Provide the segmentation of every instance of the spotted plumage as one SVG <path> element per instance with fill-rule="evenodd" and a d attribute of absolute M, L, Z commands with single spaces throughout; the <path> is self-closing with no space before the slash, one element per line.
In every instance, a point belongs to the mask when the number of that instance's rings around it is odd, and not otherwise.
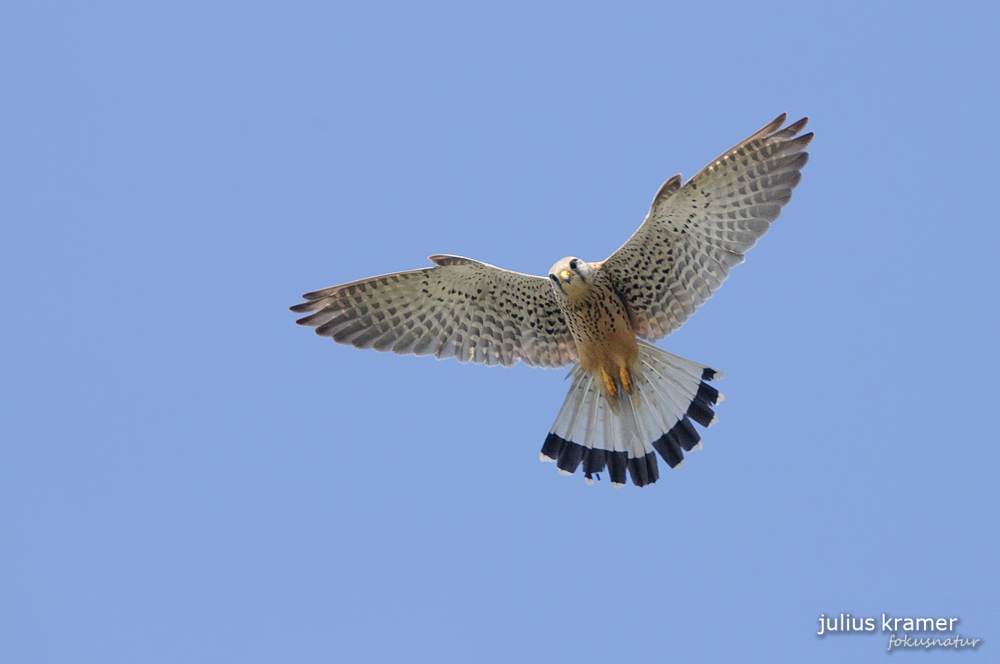
<path fill-rule="evenodd" d="M 644 342 L 660 340 L 681 326 L 711 295 L 778 216 L 800 179 L 812 133 L 799 136 L 807 118 L 782 128 L 784 114 L 718 158 L 682 186 L 679 174 L 670 178 L 657 191 L 647 217 L 632 237 L 603 263 L 591 263 L 570 256 L 554 264 L 547 279 L 508 271 L 475 260 L 441 255 L 429 257 L 436 267 L 384 275 L 308 293 L 292 311 L 311 314 L 297 321 L 338 342 L 358 347 L 509 367 L 518 362 L 540 367 L 559 367 L 573 363 L 571 388 L 542 448 L 541 459 L 555 462 L 561 473 L 572 474 L 581 466 L 588 482 L 605 470 L 614 486 L 623 486 L 627 474 L 638 487 L 658 480 L 657 453 L 671 468 L 681 466 L 684 452 L 700 448 L 700 436 L 691 421 L 707 427 L 716 422 L 713 408 L 723 397 L 707 383 L 722 377 L 722 372 L 676 357 Z"/>
<path fill-rule="evenodd" d="M 436 255 L 429 258 L 437 267 L 384 275 L 312 292 L 302 296 L 308 301 L 291 308 L 296 312 L 316 312 L 296 322 L 315 327 L 317 334 L 331 337 L 339 343 L 401 354 L 432 355 L 439 359 L 455 357 L 460 361 L 510 367 L 521 360 L 530 366 L 561 367 L 573 361 L 575 354 L 565 320 L 545 279 L 504 270 L 480 262 L 453 256 Z"/>

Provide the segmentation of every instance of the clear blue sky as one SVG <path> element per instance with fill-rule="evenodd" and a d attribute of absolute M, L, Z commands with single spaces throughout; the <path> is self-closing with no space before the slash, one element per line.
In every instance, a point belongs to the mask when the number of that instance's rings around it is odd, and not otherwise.
<path fill-rule="evenodd" d="M 887 633 L 817 637 L 819 615 L 959 617 L 956 633 L 985 640 L 971 657 L 995 662 L 1000 614 L 997 246 L 998 59 L 996 4 L 845 3 L 518 3 L 9 3 L 0 8 L 0 267 L 0 662 L 291 662 L 884 661 Z M 726 371 L 718 423 L 684 465 L 643 490 L 561 477 L 537 455 L 566 392 L 565 371 L 490 368 L 343 348 L 294 325 L 288 308 L 307 290 L 427 264 L 427 254 L 452 253 L 539 275 L 566 254 L 602 261 L 636 229 L 662 180 L 680 171 L 686 177 L 783 111 L 812 117 L 811 161 L 784 215 L 711 301 L 661 348 Z M 940 650 L 895 657 L 951 658 Z"/>

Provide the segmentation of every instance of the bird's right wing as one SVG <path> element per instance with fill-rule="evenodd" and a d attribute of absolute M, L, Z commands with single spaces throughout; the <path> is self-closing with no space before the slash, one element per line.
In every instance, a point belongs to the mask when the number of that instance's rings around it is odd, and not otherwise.
<path fill-rule="evenodd" d="M 602 264 L 628 308 L 636 331 L 651 342 L 663 338 L 681 326 L 719 287 L 731 268 L 744 260 L 744 256 L 777 218 L 801 178 L 801 170 L 809 158 L 805 150 L 813 137 L 812 133 L 795 136 L 807 123 L 807 117 L 782 129 L 786 116 L 782 115 L 712 162 L 683 186 L 679 175 L 671 178 L 657 192 L 648 215 L 634 235 Z"/>
<path fill-rule="evenodd" d="M 307 301 L 290 308 L 296 313 L 315 312 L 297 321 L 301 325 L 315 327 L 318 335 L 331 337 L 338 343 L 400 354 L 433 355 L 439 359 L 454 357 L 461 361 L 509 367 L 521 360 L 530 366 L 561 367 L 576 360 L 576 347 L 548 280 L 502 269 L 480 262 L 453 256 L 438 255 L 429 257 L 436 267 L 378 276 L 309 293 L 302 297 Z"/>

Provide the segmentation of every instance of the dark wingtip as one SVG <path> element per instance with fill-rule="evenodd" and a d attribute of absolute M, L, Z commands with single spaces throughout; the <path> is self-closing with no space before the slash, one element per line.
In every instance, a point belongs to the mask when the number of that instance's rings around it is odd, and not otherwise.
<path fill-rule="evenodd" d="M 787 131 L 793 134 L 797 133 L 806 126 L 809 120 L 808 115 L 795 122 L 786 127 L 784 131 Z"/>

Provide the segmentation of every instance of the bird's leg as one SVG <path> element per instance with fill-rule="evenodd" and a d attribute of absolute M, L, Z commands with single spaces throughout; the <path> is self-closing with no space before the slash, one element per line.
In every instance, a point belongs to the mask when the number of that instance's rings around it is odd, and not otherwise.
<path fill-rule="evenodd" d="M 622 386 L 626 392 L 630 395 L 633 393 L 631 382 L 630 372 L 627 367 L 623 365 L 620 368 L 620 378 Z"/>
<path fill-rule="evenodd" d="M 617 396 L 617 388 L 615 384 L 613 379 L 606 369 L 602 368 L 602 375 L 605 386 L 608 391 L 612 397 Z"/>

